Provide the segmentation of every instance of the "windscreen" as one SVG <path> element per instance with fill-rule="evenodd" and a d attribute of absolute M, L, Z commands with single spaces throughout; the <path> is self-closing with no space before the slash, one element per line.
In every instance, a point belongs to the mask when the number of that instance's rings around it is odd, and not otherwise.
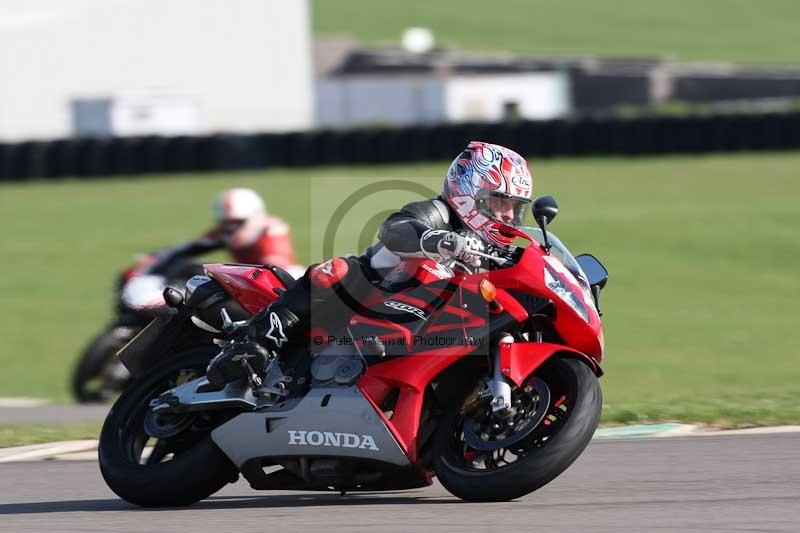
<path fill-rule="evenodd" d="M 548 241 L 551 246 L 550 254 L 560 261 L 575 277 L 582 286 L 588 291 L 589 287 L 588 278 L 581 268 L 578 262 L 567 248 L 554 233 L 548 231 Z M 540 229 L 533 227 L 523 227 L 522 230 L 527 234 L 536 242 L 540 244 L 544 244 L 544 238 Z"/>

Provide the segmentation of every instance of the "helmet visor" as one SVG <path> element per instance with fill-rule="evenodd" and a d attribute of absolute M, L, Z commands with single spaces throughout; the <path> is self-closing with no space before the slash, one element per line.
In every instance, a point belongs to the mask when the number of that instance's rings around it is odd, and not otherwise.
<path fill-rule="evenodd" d="M 229 239 L 233 237 L 242 227 L 246 221 L 241 219 L 228 219 L 220 222 L 217 227 L 219 231 L 224 239 Z"/>
<path fill-rule="evenodd" d="M 522 227 L 528 206 L 531 200 L 525 198 L 515 197 L 490 191 L 483 191 L 476 196 L 476 204 L 478 211 L 490 219 L 514 227 Z"/>

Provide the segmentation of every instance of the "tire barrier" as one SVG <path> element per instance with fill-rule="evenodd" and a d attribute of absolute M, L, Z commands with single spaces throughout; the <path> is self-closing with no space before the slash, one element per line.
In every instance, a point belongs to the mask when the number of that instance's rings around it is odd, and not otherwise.
<path fill-rule="evenodd" d="M 800 71 L 780 71 L 774 72 L 754 70 L 755 71 L 743 71 L 726 74 L 700 73 L 684 73 L 674 77 L 671 98 L 675 100 L 687 102 L 719 102 L 729 100 L 749 100 L 773 98 L 781 98 L 796 99 L 800 93 Z"/>
<path fill-rule="evenodd" d="M 389 129 L 331 130 L 278 134 L 222 135 L 195 137 L 156 137 L 57 140 L 0 144 L 0 181 L 130 175 L 332 165 L 349 165 L 447 160 L 457 154 L 469 140 L 478 139 L 502 144 L 531 157 L 553 157 L 607 155 L 699 154 L 703 153 L 800 149 L 800 113 L 720 115 L 682 117 L 614 118 L 501 123 L 469 123 Z"/>

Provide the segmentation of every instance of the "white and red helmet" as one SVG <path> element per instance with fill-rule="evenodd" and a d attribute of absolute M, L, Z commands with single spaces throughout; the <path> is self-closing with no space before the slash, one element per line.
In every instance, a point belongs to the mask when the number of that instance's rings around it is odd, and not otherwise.
<path fill-rule="evenodd" d="M 513 241 L 513 236 L 506 231 L 509 227 L 517 228 L 523 225 L 526 210 L 531 201 L 532 187 L 532 179 L 527 163 L 519 154 L 503 146 L 477 141 L 471 141 L 463 152 L 455 158 L 449 168 L 444 184 L 443 197 L 455 211 L 466 226 L 487 242 L 500 245 L 510 245 Z"/>
<path fill-rule="evenodd" d="M 246 188 L 234 188 L 222 192 L 216 199 L 213 205 L 213 213 L 218 229 L 228 244 L 236 246 L 243 246 L 251 244 L 260 234 L 263 230 L 261 220 L 265 218 L 266 212 L 264 201 L 254 190 Z"/>
<path fill-rule="evenodd" d="M 254 190 L 247 188 L 234 188 L 222 192 L 217 198 L 214 203 L 213 210 L 216 222 L 221 223 L 231 221 L 244 221 L 254 216 L 266 213 L 265 204 L 261 197 Z"/>

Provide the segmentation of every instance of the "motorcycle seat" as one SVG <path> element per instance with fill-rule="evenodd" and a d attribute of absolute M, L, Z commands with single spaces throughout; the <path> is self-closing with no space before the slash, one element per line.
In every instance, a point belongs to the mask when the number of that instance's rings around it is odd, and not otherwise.
<path fill-rule="evenodd" d="M 261 265 L 265 269 L 270 270 L 287 289 L 296 283 L 296 279 L 284 269 L 280 267 L 273 265 Z"/>

